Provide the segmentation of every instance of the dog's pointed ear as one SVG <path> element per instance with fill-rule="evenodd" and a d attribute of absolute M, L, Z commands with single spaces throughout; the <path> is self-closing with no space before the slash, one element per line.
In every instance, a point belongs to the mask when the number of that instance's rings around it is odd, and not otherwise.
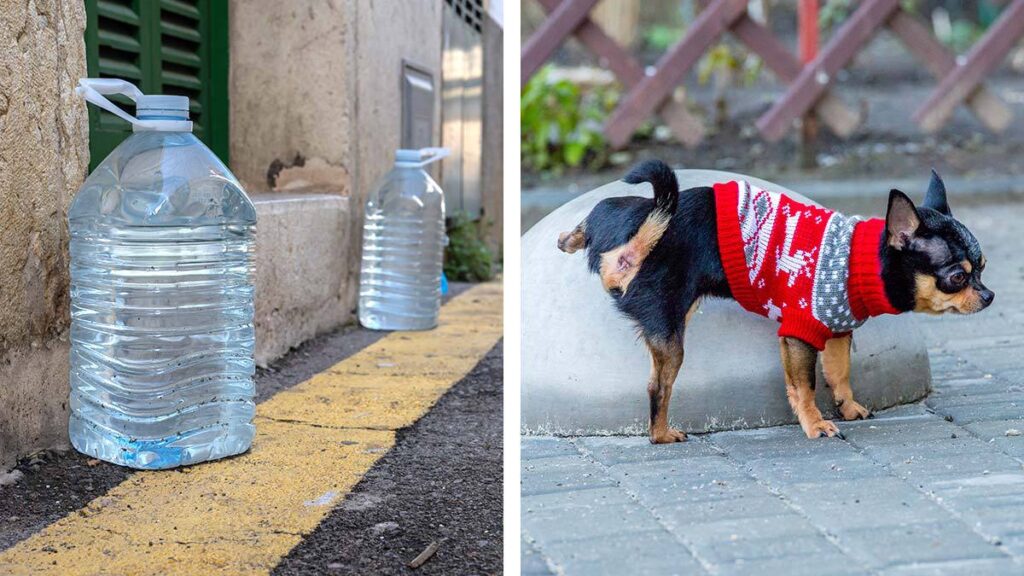
<path fill-rule="evenodd" d="M 886 218 L 887 243 L 898 250 L 902 250 L 908 247 L 915 236 L 921 224 L 921 220 L 913 203 L 907 195 L 893 188 L 890 193 Z"/>
<path fill-rule="evenodd" d="M 936 171 L 932 168 L 930 182 L 928 187 L 923 205 L 925 207 L 933 209 L 947 216 L 951 216 L 951 212 L 947 201 L 946 190 L 943 181 Z"/>

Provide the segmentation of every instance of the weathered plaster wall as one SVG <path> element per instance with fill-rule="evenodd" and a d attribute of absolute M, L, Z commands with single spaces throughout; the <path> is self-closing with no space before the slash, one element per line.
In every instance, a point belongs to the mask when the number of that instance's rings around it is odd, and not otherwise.
<path fill-rule="evenodd" d="M 88 170 L 87 109 L 73 91 L 78 78 L 86 74 L 84 39 L 85 16 L 83 3 L 77 0 L 0 0 L 0 472 L 13 463 L 15 454 L 66 443 L 68 379 L 67 342 L 69 311 L 66 210 Z"/>
<path fill-rule="evenodd" d="M 329 188 L 342 195 L 351 193 L 354 161 L 355 120 L 354 49 L 357 0 L 299 0 L 284 2 L 277 0 L 231 0 L 229 7 L 230 81 L 230 153 L 232 170 L 250 192 L 268 191 L 279 187 L 298 188 L 297 180 L 311 187 Z"/>

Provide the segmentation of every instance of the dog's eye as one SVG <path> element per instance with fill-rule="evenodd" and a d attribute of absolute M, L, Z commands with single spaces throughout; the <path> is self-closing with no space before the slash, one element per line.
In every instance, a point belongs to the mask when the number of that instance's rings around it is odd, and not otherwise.
<path fill-rule="evenodd" d="M 960 271 L 953 274 L 950 278 L 951 283 L 955 285 L 962 285 L 966 281 L 967 277 L 966 272 Z"/>

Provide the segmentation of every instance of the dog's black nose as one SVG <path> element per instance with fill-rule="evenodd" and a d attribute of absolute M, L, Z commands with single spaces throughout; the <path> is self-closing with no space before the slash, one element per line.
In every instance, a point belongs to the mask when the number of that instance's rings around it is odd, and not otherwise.
<path fill-rule="evenodd" d="M 992 303 L 994 299 L 994 292 L 986 289 L 981 291 L 980 296 L 982 301 L 986 307 Z"/>

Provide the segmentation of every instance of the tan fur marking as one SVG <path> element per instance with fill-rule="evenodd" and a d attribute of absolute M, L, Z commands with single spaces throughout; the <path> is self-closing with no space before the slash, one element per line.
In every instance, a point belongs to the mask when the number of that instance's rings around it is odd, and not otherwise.
<path fill-rule="evenodd" d="M 607 291 L 618 289 L 624 294 L 635 277 L 645 259 L 664 233 L 671 218 L 670 215 L 659 210 L 655 210 L 649 214 L 635 235 L 625 244 L 602 254 L 600 272 L 603 287 Z"/>
<path fill-rule="evenodd" d="M 585 235 L 586 223 L 585 221 L 569 232 L 562 232 L 559 236 L 557 245 L 559 249 L 567 253 L 571 254 L 585 247 Z"/>
<path fill-rule="evenodd" d="M 694 314 L 699 311 L 700 306 L 702 302 L 702 299 L 697 299 L 691 306 L 686 315 L 684 320 L 686 328 L 690 325 L 691 319 Z"/>
<path fill-rule="evenodd" d="M 968 274 L 972 273 L 973 268 L 971 263 L 970 261 L 965 259 L 961 263 L 962 266 L 966 272 Z"/>
<path fill-rule="evenodd" d="M 915 296 L 916 302 L 915 311 L 933 314 L 940 314 L 951 311 L 963 314 L 968 314 L 979 311 L 985 307 L 981 299 L 978 291 L 969 286 L 954 294 L 948 294 L 939 290 L 936 284 L 936 280 L 933 276 L 925 274 L 917 274 L 915 278 Z"/>
<path fill-rule="evenodd" d="M 870 412 L 854 400 L 849 381 L 850 371 L 850 350 L 852 339 L 851 334 L 846 336 L 827 340 L 822 356 L 823 371 L 827 384 L 832 390 L 835 405 L 845 420 L 854 420 L 870 417 Z"/>
<path fill-rule="evenodd" d="M 808 438 L 818 438 L 823 434 L 829 437 L 835 436 L 839 431 L 835 424 L 824 419 L 816 405 L 813 386 L 817 353 L 813 347 L 795 338 L 782 337 L 780 341 L 780 351 L 787 388 L 787 398 L 803 429 Z"/>

